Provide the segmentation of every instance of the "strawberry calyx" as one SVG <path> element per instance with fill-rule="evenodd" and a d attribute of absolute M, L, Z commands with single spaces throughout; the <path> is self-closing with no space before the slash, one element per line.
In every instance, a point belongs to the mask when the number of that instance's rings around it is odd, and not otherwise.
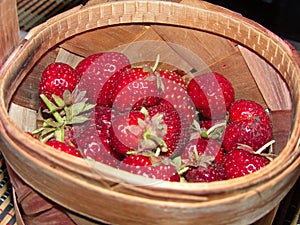
<path fill-rule="evenodd" d="M 127 125 L 126 129 L 139 138 L 139 142 L 138 146 L 136 150 L 133 150 L 133 152 L 138 151 L 136 152 L 152 151 L 157 156 L 159 156 L 161 152 L 166 152 L 168 151 L 166 142 L 164 140 L 164 136 L 166 135 L 167 131 L 167 125 L 164 123 L 163 118 L 164 115 L 160 113 L 155 114 L 154 116 L 150 117 L 146 108 L 142 107 L 140 111 L 141 112 L 145 115 L 145 119 L 138 118 L 138 125 Z"/>
<path fill-rule="evenodd" d="M 221 140 L 222 139 L 222 135 L 224 131 L 227 124 L 227 122 L 226 121 L 217 123 L 212 126 L 209 128 L 208 129 L 200 126 L 199 122 L 196 120 L 194 120 L 192 124 L 192 129 L 196 131 L 191 135 L 191 139 L 196 139 L 200 137 L 207 139 Z"/>
<path fill-rule="evenodd" d="M 85 97 L 85 92 L 80 92 L 76 87 L 72 93 L 68 90 L 65 90 L 62 98 L 54 94 L 52 95 L 53 101 L 51 101 L 43 94 L 40 95 L 41 100 L 44 102 L 47 108 L 40 113 L 42 118 L 42 126 L 33 131 L 32 134 L 38 138 L 42 142 L 46 142 L 53 138 L 61 142 L 65 142 L 65 133 L 69 131 L 71 126 L 84 123 L 89 121 L 89 114 L 95 105 L 88 103 Z"/>
<path fill-rule="evenodd" d="M 259 148 L 258 150 L 254 151 L 252 147 L 247 145 L 238 143 L 236 149 L 241 150 L 243 150 L 255 155 L 259 155 L 263 156 L 267 158 L 271 161 L 275 159 L 274 158 L 278 157 L 277 156 L 277 155 L 273 153 L 273 145 L 276 141 L 275 140 L 271 140 Z M 268 152 L 264 152 L 267 150 L 268 148 Z"/>
<path fill-rule="evenodd" d="M 211 164 L 212 164 L 215 159 L 215 157 L 204 154 L 199 154 L 195 145 L 195 147 L 192 152 L 188 152 L 188 156 L 189 155 L 187 159 L 182 159 L 182 161 L 185 166 L 192 167 L 203 167 L 205 168 Z"/>

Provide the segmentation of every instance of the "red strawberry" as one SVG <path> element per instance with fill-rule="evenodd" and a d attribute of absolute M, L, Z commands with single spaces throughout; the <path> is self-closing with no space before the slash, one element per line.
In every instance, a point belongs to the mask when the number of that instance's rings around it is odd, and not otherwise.
<path fill-rule="evenodd" d="M 95 123 L 97 130 L 101 131 L 101 136 L 106 137 L 108 138 L 109 134 L 109 130 L 111 126 L 112 121 L 111 123 L 112 118 L 115 114 L 115 112 L 111 108 L 103 106 L 97 106 L 95 107 L 94 116 L 93 114 Z"/>
<path fill-rule="evenodd" d="M 235 149 L 230 152 L 226 155 L 224 162 L 224 166 L 227 180 L 228 179 L 230 179 L 243 176 L 255 172 L 269 164 L 270 160 L 264 156 L 249 152 L 249 151 L 239 149 Z"/>
<path fill-rule="evenodd" d="M 196 166 L 201 162 L 197 161 L 201 158 L 199 156 L 204 154 L 209 157 L 212 157 L 213 161 L 220 163 L 222 163 L 224 158 L 224 152 L 220 144 L 216 141 L 212 139 L 208 139 L 201 138 L 197 139 L 194 139 L 189 142 L 186 146 L 184 150 L 181 154 L 182 161 L 183 160 L 191 160 L 193 165 Z"/>
<path fill-rule="evenodd" d="M 196 112 L 195 107 L 189 96 L 186 91 L 187 85 L 180 75 L 175 72 L 160 70 L 157 72 L 159 73 L 160 81 L 162 83 L 161 94 L 161 98 L 170 104 L 170 106 L 176 110 L 179 115 L 181 119 L 182 128 L 187 133 L 193 122 L 196 117 Z"/>
<path fill-rule="evenodd" d="M 154 105 L 158 103 L 160 99 L 160 93 L 157 87 L 156 76 L 151 72 L 147 71 L 143 68 L 131 68 L 123 72 L 122 77 L 118 80 L 113 96 L 114 101 L 113 103 L 113 107 L 122 112 L 124 111 L 128 111 L 134 108 L 138 108 L 142 106 L 147 107 Z"/>
<path fill-rule="evenodd" d="M 178 73 L 174 71 L 164 70 L 158 69 L 160 70 L 155 71 L 157 77 L 158 76 L 161 78 L 163 78 L 162 83 L 163 81 L 162 85 L 165 87 L 163 88 L 164 90 L 168 89 L 175 90 L 171 87 L 167 87 L 171 84 L 175 84 L 175 85 L 180 87 L 185 90 L 186 90 L 187 86 L 187 84 Z"/>
<path fill-rule="evenodd" d="M 112 166 L 116 166 L 123 157 L 116 152 L 112 150 L 107 140 L 109 140 L 103 136 L 102 137 L 101 131 L 97 130 L 95 126 L 92 125 L 84 127 L 87 128 L 81 133 L 79 135 L 76 139 L 77 144 L 79 149 L 81 149 L 83 156 L 83 157 L 87 158 L 95 159 L 93 160 Z"/>
<path fill-rule="evenodd" d="M 148 111 L 144 108 L 140 111 L 130 111 L 128 114 L 126 113 L 118 115 L 112 122 L 112 126 L 110 130 L 110 136 L 111 144 L 115 150 L 125 155 L 129 150 L 141 152 L 146 151 L 152 151 L 165 156 L 170 156 L 175 154 L 176 150 L 180 150 L 179 143 L 181 143 L 181 138 L 184 138 L 184 134 L 181 133 L 181 129 L 180 118 L 177 112 L 168 104 L 162 99 L 159 104 L 148 108 Z"/>
<path fill-rule="evenodd" d="M 154 164 L 152 163 L 150 158 L 146 156 L 138 155 L 129 155 L 121 163 L 119 168 L 134 174 L 136 174 L 140 175 L 154 179 L 158 179 L 168 181 L 174 182 L 178 182 L 180 181 L 180 177 L 176 170 L 176 167 L 170 164 L 169 165 L 161 162 L 158 162 Z"/>
<path fill-rule="evenodd" d="M 173 156 L 177 154 L 181 151 L 182 143 L 186 142 L 186 133 L 183 132 L 181 120 L 180 116 L 176 110 L 168 104 L 168 102 L 161 100 L 160 104 L 148 108 L 149 115 L 152 119 L 155 115 L 161 115 L 162 117 L 162 124 L 166 126 L 167 130 L 166 129 L 166 133 L 162 138 L 166 145 L 167 150 L 166 152 L 162 152 L 162 155 L 169 156 Z"/>
<path fill-rule="evenodd" d="M 65 90 L 69 90 L 71 92 L 74 90 L 80 78 L 80 74 L 77 73 L 77 71 L 67 64 L 58 62 L 54 62 L 54 63 L 49 64 L 45 69 L 42 74 L 39 87 L 39 92 L 40 94 L 44 94 L 51 102 L 52 100 L 52 94 L 54 94 L 60 97 L 62 97 Z M 41 100 L 41 105 L 44 109 L 45 108 L 45 104 Z"/>
<path fill-rule="evenodd" d="M 271 126 L 270 118 L 269 118 L 264 109 L 261 105 L 253 101 L 244 99 L 240 99 L 233 103 L 234 104 L 230 107 L 229 114 L 229 119 L 231 122 L 240 120 L 251 119 L 255 119 L 270 126 Z"/>
<path fill-rule="evenodd" d="M 91 103 L 97 103 L 98 105 L 111 107 L 112 103 L 111 94 L 116 82 L 121 74 L 123 70 L 130 67 L 130 63 L 128 59 L 124 54 L 116 52 L 104 52 L 102 53 L 94 54 L 89 56 L 84 59 L 78 64 L 76 68 L 77 72 L 81 75 L 81 80 L 79 84 L 79 90 L 87 90 L 87 96 Z"/>
<path fill-rule="evenodd" d="M 129 165 L 132 166 L 137 166 L 135 167 L 144 166 L 151 166 L 152 164 L 150 157 L 145 156 L 141 155 L 128 155 L 122 162 L 123 165 L 119 167 L 122 168 L 124 168 L 123 169 Z M 140 168 L 134 168 L 138 170 Z"/>
<path fill-rule="evenodd" d="M 113 148 L 113 149 L 122 154 L 126 155 L 128 151 L 138 150 L 139 146 L 139 143 L 145 130 L 145 127 L 141 126 L 139 126 L 139 119 L 144 121 L 146 116 L 142 113 L 138 111 L 130 111 L 127 115 L 127 113 L 116 115 L 113 121 L 109 131 L 110 141 L 110 143 Z"/>
<path fill-rule="evenodd" d="M 185 178 L 187 182 L 209 182 L 225 180 L 225 173 L 223 165 L 218 163 L 214 163 L 206 166 L 201 166 L 193 168 L 193 167 L 188 170 L 184 175 L 184 179 Z"/>
<path fill-rule="evenodd" d="M 58 150 L 69 154 L 77 157 L 81 157 L 81 155 L 78 149 L 75 148 L 71 146 L 66 144 L 66 143 L 61 142 L 54 139 L 50 139 L 52 140 L 47 141 L 46 144 L 52 147 L 53 147 Z"/>
<path fill-rule="evenodd" d="M 227 125 L 224 132 L 223 138 L 223 142 L 222 142 L 224 149 L 228 152 L 236 148 L 239 144 L 246 145 L 250 147 L 255 151 L 271 140 L 272 136 L 272 130 L 269 126 L 254 119 L 244 119 L 246 120 L 235 121 Z"/>
<path fill-rule="evenodd" d="M 234 101 L 235 96 L 234 95 L 234 90 L 231 84 L 223 75 L 213 72 L 212 73 L 208 73 L 197 76 L 190 80 L 189 85 L 188 83 L 187 91 L 192 100 L 199 111 L 204 117 L 209 118 L 216 119 L 225 118 L 226 113 L 229 109 L 231 105 Z"/>

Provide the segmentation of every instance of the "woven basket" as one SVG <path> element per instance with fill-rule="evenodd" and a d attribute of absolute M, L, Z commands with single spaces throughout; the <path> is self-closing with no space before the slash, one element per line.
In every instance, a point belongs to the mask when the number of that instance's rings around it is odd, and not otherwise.
<path fill-rule="evenodd" d="M 61 210 L 67 213 L 74 223 L 83 224 L 97 224 L 101 222 L 118 224 L 251 224 L 275 208 L 295 183 L 300 173 L 299 125 L 300 115 L 299 96 L 300 80 L 299 57 L 294 49 L 274 34 L 258 24 L 234 12 L 203 1 L 184 1 L 180 3 L 163 1 L 125 1 L 111 2 L 91 1 L 84 6 L 77 7 L 51 19 L 30 31 L 11 55 L 1 70 L 0 89 L 0 129 L 3 141 L 1 147 L 6 160 L 13 172 L 23 183 Z M 111 50 L 123 52 L 133 62 L 141 62 L 141 54 L 146 62 L 161 53 L 162 67 L 169 68 L 175 66 L 186 72 L 211 70 L 224 74 L 234 86 L 237 99 L 244 98 L 255 100 L 270 109 L 274 128 L 275 152 L 280 155 L 266 167 L 255 173 L 237 179 L 208 183 L 188 183 L 154 182 L 149 179 L 118 170 L 100 163 L 93 163 L 58 152 L 31 138 L 24 132 L 35 129 L 39 104 L 38 87 L 41 71 L 52 61 L 62 61 L 74 66 L 84 57 L 94 53 Z"/>

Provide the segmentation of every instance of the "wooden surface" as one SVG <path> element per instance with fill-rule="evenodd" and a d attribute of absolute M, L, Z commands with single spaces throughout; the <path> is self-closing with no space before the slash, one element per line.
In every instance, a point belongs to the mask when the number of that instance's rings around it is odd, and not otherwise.
<path fill-rule="evenodd" d="M 0 47 L 1 45 L 0 52 L 0 68 L 8 56 L 14 49 L 19 41 L 19 29 L 17 13 L 16 8 L 16 0 L 0 0 L 0 13 L 1 17 L 0 24 Z M 8 19 L 3 19 L 3 18 L 7 18 Z"/>
<path fill-rule="evenodd" d="M 16 7 L 16 0 L 0 0 L 0 62 L 0 71 L 7 58 L 17 45 L 19 41 L 19 30 L 17 14 Z M 7 172 L 6 167 L 6 163 L 4 159 L 0 148 L 0 224 L 5 224 L 16 225 L 14 205 L 12 201 L 11 190 L 12 192 L 11 185 Z"/>
<path fill-rule="evenodd" d="M 225 182 L 220 186 L 214 185 L 180 186 L 165 184 L 166 190 L 163 186 L 155 190 L 139 187 L 131 189 L 119 184 L 106 182 L 102 177 L 97 174 L 91 173 L 91 168 L 85 165 L 79 160 L 51 153 L 50 149 L 31 141 L 23 134 L 16 136 L 10 131 L 20 129 L 5 118 L 6 114 L 2 112 L 1 125 L 2 133 L 11 145 L 9 149 L 1 143 L 6 156 L 12 167 L 24 180 L 51 199 L 75 211 L 96 217 L 101 213 L 101 217 L 110 216 L 111 221 L 118 223 L 154 223 L 150 215 L 158 215 L 163 218 L 162 222 L 167 224 L 171 221 L 184 223 L 196 215 L 211 210 L 210 214 L 201 218 L 208 221 L 214 216 L 213 211 L 226 210 L 228 214 L 219 214 L 224 224 L 234 223 L 235 209 L 240 209 L 244 220 L 254 220 L 246 208 L 251 204 L 258 200 L 257 210 L 261 216 L 267 210 L 271 210 L 264 222 L 269 221 L 273 218 L 274 214 L 272 210 L 282 198 L 291 187 L 297 175 L 294 171 L 298 168 L 299 162 L 293 163 L 292 158 L 288 158 L 289 154 L 297 157 L 297 150 L 286 148 L 282 155 L 286 160 L 274 162 L 272 169 L 265 170 L 265 174 L 274 178 L 264 177 L 265 184 L 252 184 L 253 189 L 248 189 L 243 192 L 235 189 L 234 182 Z M 100 21 L 93 21 L 92 12 L 97 13 L 101 12 L 103 17 L 101 22 L 110 25 L 120 19 L 119 10 L 136 10 L 130 2 L 125 8 L 120 4 L 113 8 L 90 8 L 89 13 L 79 13 L 77 18 L 67 14 L 68 22 L 72 21 L 75 27 L 69 27 L 63 17 L 56 18 L 49 22 L 55 23 L 48 34 L 47 25 L 29 34 L 37 37 L 33 45 L 30 38 L 25 47 L 33 47 L 35 53 L 24 72 L 19 74 L 17 81 L 11 77 L 6 77 L 0 87 L 7 87 L 14 84 L 9 93 L 0 93 L 5 107 L 14 94 L 13 101 L 30 110 L 37 108 L 36 97 L 27 102 L 33 94 L 27 85 L 37 81 L 41 70 L 48 62 L 58 59 L 65 60 L 73 55 L 72 62 L 76 65 L 75 52 L 77 57 L 91 54 L 94 49 L 86 48 L 78 48 L 85 40 L 84 35 L 89 35 L 98 52 L 103 47 L 115 48 L 116 43 L 126 43 L 125 47 L 121 45 L 122 52 L 132 52 L 130 42 L 138 40 L 145 41 L 165 41 L 172 42 L 174 38 L 177 44 L 194 49 L 207 65 L 214 70 L 224 72 L 233 82 L 238 92 L 239 97 L 251 97 L 257 99 L 266 106 L 276 109 L 289 110 L 293 101 L 289 97 L 283 96 L 287 90 L 284 82 L 280 78 L 272 84 L 279 87 L 283 92 L 278 93 L 279 104 L 271 101 L 274 95 L 259 91 L 262 85 L 258 85 L 256 73 L 260 71 L 250 66 L 253 62 L 250 51 L 236 44 L 241 42 L 274 63 L 276 69 L 263 65 L 263 70 L 272 71 L 272 76 L 278 77 L 277 69 L 282 75 L 291 91 L 291 96 L 298 101 L 299 87 L 292 82 L 298 82 L 298 71 L 287 48 L 275 38 L 267 45 L 270 52 L 266 54 L 263 49 L 267 34 L 255 27 L 254 32 L 261 38 L 259 43 L 255 43 L 255 34 L 251 40 L 252 30 L 246 35 L 245 23 L 239 24 L 241 36 L 233 36 L 227 32 L 228 28 L 236 29 L 235 24 L 236 20 L 231 20 L 229 15 L 227 23 L 223 23 L 221 17 L 215 21 L 221 26 L 214 26 L 214 23 L 207 23 L 208 33 L 191 29 L 187 30 L 174 27 L 165 27 L 161 25 L 145 26 L 122 26 L 115 30 L 113 26 L 85 33 L 65 41 L 71 35 L 88 28 L 92 29 Z M 177 62 L 175 56 L 179 56 L 182 60 L 180 65 L 188 71 L 196 67 L 199 72 L 207 68 L 198 65 L 191 56 L 184 51 L 163 43 L 162 47 L 167 51 L 166 59 L 172 57 Z M 193 205 L 201 196 L 203 202 L 199 202 L 199 207 L 206 200 L 211 200 L 210 204 L 203 204 L 203 210 L 198 212 L 196 208 L 185 214 L 183 218 L 168 217 L 170 214 L 163 214 L 167 209 L 174 213 L 183 213 L 182 208 L 186 209 L 186 204 Z M 166 5 L 165 12 L 158 15 L 157 20 L 162 23 L 166 23 L 164 13 L 168 13 L 174 16 L 169 18 L 176 24 L 176 15 L 171 14 L 180 8 L 170 8 Z M 221 206 L 217 209 L 212 206 L 222 188 L 228 191 L 219 202 Z M 155 55 L 155 48 L 142 46 L 141 50 L 147 53 L 150 58 Z M 18 63 L 22 65 L 32 52 L 21 52 Z M 175 200 L 185 207 L 176 209 L 168 201 Z M 188 23 L 190 14 L 185 12 L 191 8 L 184 8 L 182 15 L 186 17 L 184 22 Z M 138 12 L 135 19 L 151 18 L 151 11 L 141 17 Z M 64 41 L 61 45 L 57 46 L 45 55 L 45 51 L 60 41 Z M 212 36 L 210 32 L 231 36 L 225 40 L 220 36 Z M 245 179 L 240 187 L 247 188 L 251 180 Z M 111 32 L 108 38 L 97 38 L 96 32 L 100 32 L 102 36 Z M 202 14 L 207 8 L 211 9 L 216 7 L 202 3 L 204 7 Z M 120 214 L 112 215 L 116 207 L 120 207 Z M 106 14 L 115 13 L 110 20 L 106 21 Z M 123 22 L 134 18 L 122 15 Z M 189 34 L 190 39 L 181 38 L 180 34 Z M 10 66 L 10 72 L 4 74 L 14 74 L 15 68 Z M 261 58 L 257 56 L 253 63 L 260 62 Z M 198 46 L 190 43 L 191 40 L 199 42 Z M 72 193 L 73 198 L 66 197 L 67 192 Z M 292 137 L 290 147 L 297 141 Z M 238 201 L 231 202 L 233 194 Z M 135 55 L 130 54 L 133 61 L 137 59 Z M 90 191 L 83 196 L 81 190 Z M 82 200 L 86 204 L 78 204 L 78 199 Z M 132 194 L 132 190 L 141 191 L 137 194 Z M 216 192 L 206 196 L 212 189 Z M 156 203 L 158 204 L 151 209 L 147 208 Z M 287 166 L 286 171 L 278 166 Z M 29 75 L 21 81 L 23 74 Z M 219 13 L 223 13 L 221 9 L 216 9 Z M 49 39 L 45 39 L 49 35 L 54 35 Z M 161 3 L 154 3 L 154 8 Z M 74 191 L 75 186 L 81 191 Z M 193 195 L 190 190 L 200 195 Z M 281 171 L 278 175 L 273 171 Z M 192 21 L 190 26 L 196 26 Z M 231 42 L 232 38 L 238 42 Z M 223 25 L 223 30 L 218 30 Z M 104 202 L 99 202 L 100 197 Z M 138 215 L 143 214 L 143 219 Z M 199 217 L 194 219 L 199 222 Z M 56 23 L 60 19 L 64 21 Z M 128 36 L 122 33 L 127 32 Z M 29 68 L 34 65 L 34 69 Z M 243 80 L 248 81 L 243 84 Z M 299 121 L 298 116 L 295 121 Z M 184 202 L 179 202 L 184 198 Z"/>

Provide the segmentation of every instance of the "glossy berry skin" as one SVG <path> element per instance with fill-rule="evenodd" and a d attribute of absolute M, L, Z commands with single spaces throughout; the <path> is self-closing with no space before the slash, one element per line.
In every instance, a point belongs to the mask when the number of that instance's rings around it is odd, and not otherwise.
<path fill-rule="evenodd" d="M 223 139 L 222 143 L 225 151 L 229 152 L 234 149 L 240 144 L 246 145 L 250 147 L 255 151 L 271 140 L 272 136 L 272 129 L 267 125 L 256 120 L 252 119 L 244 119 L 246 120 L 235 121 L 227 125 L 224 132 Z"/>
<path fill-rule="evenodd" d="M 191 126 L 192 123 L 196 117 L 196 109 L 191 99 L 187 93 L 186 88 L 187 90 L 187 84 L 177 72 L 171 71 L 159 70 L 158 72 L 160 77 L 163 84 L 163 89 L 161 92 L 161 98 L 165 101 L 164 104 L 168 104 L 179 114 L 181 121 L 182 129 L 188 132 L 188 130 Z"/>
<path fill-rule="evenodd" d="M 97 130 L 100 131 L 100 135 L 106 138 L 110 137 L 109 136 L 109 130 L 111 126 L 112 122 L 112 118 L 114 118 L 115 113 L 112 108 L 104 106 L 96 106 L 94 110 L 94 114 L 90 115 L 94 118 L 91 118 L 92 121 L 94 119 Z"/>
<path fill-rule="evenodd" d="M 234 149 L 226 155 L 226 157 L 224 161 L 224 166 L 227 180 L 228 179 L 230 179 L 244 176 L 252 173 L 259 170 L 264 167 L 270 163 L 270 160 L 264 156 L 252 153 L 248 151 L 239 149 Z"/>
<path fill-rule="evenodd" d="M 233 122 L 236 121 L 250 119 L 254 119 L 271 126 L 271 122 L 263 107 L 258 103 L 254 101 L 245 99 L 241 99 L 236 101 L 235 101 L 230 108 L 229 113 L 229 121 Z"/>
<path fill-rule="evenodd" d="M 125 167 L 129 165 L 132 166 L 152 166 L 152 164 L 150 158 L 151 157 L 147 157 L 142 155 L 128 155 L 122 162 L 124 165 L 121 167 Z"/>
<path fill-rule="evenodd" d="M 96 103 L 101 106 L 106 106 L 111 107 L 112 103 L 112 90 L 114 90 L 116 82 L 119 78 L 124 70 L 130 67 L 130 63 L 128 58 L 124 54 L 117 52 L 104 52 L 100 53 L 94 54 L 85 58 L 77 65 L 76 70 L 80 75 L 81 79 L 79 85 L 79 90 L 83 90 L 88 91 L 86 95 L 91 103 Z"/>
<path fill-rule="evenodd" d="M 202 114 L 205 118 L 210 119 L 219 119 L 225 118 L 226 113 L 229 109 L 235 98 L 234 90 L 230 82 L 222 75 L 218 73 L 213 72 L 199 75 L 190 80 L 189 85 L 188 83 L 187 91 L 192 100 L 196 107 Z"/>
<path fill-rule="evenodd" d="M 181 148 L 181 142 L 185 142 L 186 140 L 186 133 L 183 132 L 180 117 L 177 111 L 166 102 L 167 101 L 162 100 L 159 104 L 149 108 L 148 111 L 149 115 L 152 119 L 156 114 L 160 114 L 163 115 L 162 119 L 164 124 L 167 126 L 167 132 L 164 136 L 163 139 L 167 146 L 168 151 L 166 152 L 162 152 L 161 155 L 166 156 L 173 156 L 179 154 L 179 153 L 182 149 Z"/>
<path fill-rule="evenodd" d="M 83 157 L 86 158 L 90 158 L 94 160 L 114 167 L 118 165 L 120 161 L 124 158 L 123 157 L 112 149 L 109 144 L 108 140 L 106 136 L 102 134 L 100 130 L 96 129 L 96 126 L 95 126 L 91 124 L 87 126 L 86 127 L 81 129 L 83 130 L 76 139 L 76 140 L 78 147 L 82 152 Z"/>
<path fill-rule="evenodd" d="M 188 183 L 189 182 L 209 182 L 225 180 L 225 171 L 222 164 L 216 163 L 212 163 L 214 164 L 211 164 L 206 167 L 201 167 L 190 168 L 184 175 L 184 176 Z"/>
<path fill-rule="evenodd" d="M 144 70 L 143 68 L 129 68 L 123 72 L 121 77 L 116 84 L 115 90 L 113 92 L 113 108 L 121 112 L 129 111 L 142 106 L 147 107 L 152 106 L 158 103 L 160 99 L 160 93 L 157 87 L 156 78 L 154 74 Z"/>
<path fill-rule="evenodd" d="M 51 102 L 52 100 L 52 94 L 54 94 L 62 98 L 63 92 L 68 89 L 71 93 L 73 91 L 80 79 L 80 74 L 77 73 L 77 71 L 67 64 L 58 62 L 54 62 L 54 63 L 49 64 L 45 69 L 42 74 L 39 87 L 39 92 L 40 94 L 44 94 Z M 46 107 L 42 101 L 41 102 L 41 106 L 45 108 Z"/>
<path fill-rule="evenodd" d="M 213 157 L 214 161 L 218 163 L 223 163 L 224 157 L 224 152 L 222 148 L 220 143 L 215 140 L 211 139 L 197 138 L 199 139 L 194 139 L 189 142 L 186 146 L 184 150 L 181 154 L 181 158 L 184 160 L 187 159 L 194 160 L 195 158 L 193 157 L 195 153 L 195 149 L 200 157 L 203 153 L 207 156 Z"/>
<path fill-rule="evenodd" d="M 139 119 L 144 120 L 146 116 L 142 113 L 138 111 L 130 111 L 132 112 L 116 115 L 115 117 L 112 121 L 112 125 L 109 130 L 109 135 L 110 143 L 113 149 L 119 153 L 125 155 L 126 155 L 128 151 L 138 150 L 139 144 L 139 142 L 142 137 L 144 130 L 144 129 L 139 127 L 138 121 Z"/>
<path fill-rule="evenodd" d="M 180 177 L 178 173 L 177 172 L 175 167 L 171 165 L 166 165 L 162 163 L 160 163 L 157 165 L 152 165 L 152 163 L 149 157 L 144 156 L 140 155 L 128 155 L 122 162 L 119 167 L 121 169 L 129 172 L 135 174 L 144 176 L 149 178 L 162 180 L 174 182 L 178 182 L 180 181 Z"/>
<path fill-rule="evenodd" d="M 46 144 L 52 147 L 53 147 L 58 150 L 69 154 L 77 157 L 81 157 L 81 155 L 78 149 L 75 148 L 71 146 L 66 144 L 66 143 L 61 142 L 54 139 L 47 141 Z"/>

